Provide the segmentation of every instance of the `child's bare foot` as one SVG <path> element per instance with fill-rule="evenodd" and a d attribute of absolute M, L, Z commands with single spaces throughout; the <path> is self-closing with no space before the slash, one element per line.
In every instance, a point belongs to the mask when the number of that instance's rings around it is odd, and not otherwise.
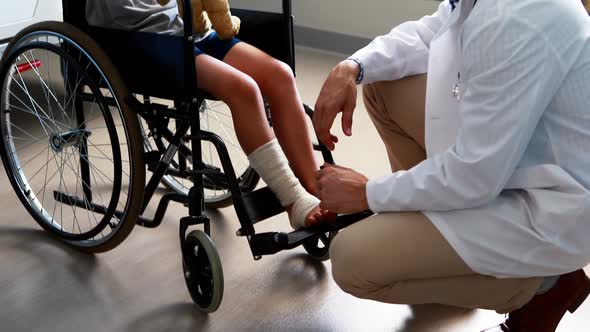
<path fill-rule="evenodd" d="M 338 214 L 327 210 L 322 210 L 322 219 L 323 223 L 332 223 L 336 221 Z"/>
<path fill-rule="evenodd" d="M 295 217 L 292 215 L 292 211 L 293 205 L 286 208 L 288 213 L 291 224 L 294 229 L 311 227 L 316 226 L 327 223 L 335 221 L 337 215 L 326 210 L 322 210 L 318 205 L 306 216 L 303 227 L 297 227 L 298 223 L 292 219 Z"/>

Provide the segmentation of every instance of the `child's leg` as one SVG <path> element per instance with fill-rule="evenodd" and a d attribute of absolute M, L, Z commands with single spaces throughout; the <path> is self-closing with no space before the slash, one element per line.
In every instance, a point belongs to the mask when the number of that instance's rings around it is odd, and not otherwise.
<path fill-rule="evenodd" d="M 229 107 L 232 113 L 232 117 L 237 137 L 242 148 L 247 155 L 251 154 L 255 149 L 265 144 L 274 139 L 274 135 L 268 124 L 264 108 L 264 104 L 257 85 L 252 78 L 230 66 L 210 56 L 204 54 L 196 57 L 196 63 L 198 82 L 198 87 L 214 95 L 225 102 Z"/>
<path fill-rule="evenodd" d="M 315 177 L 317 165 L 314 158 L 308 126 L 300 97 L 296 87 L 294 76 L 289 66 L 271 57 L 265 53 L 248 44 L 241 42 L 233 47 L 225 57 L 224 62 L 252 77 L 258 84 L 263 95 L 267 98 L 270 105 L 274 130 L 294 172 L 306 189 L 311 193 L 317 196 L 318 192 Z"/>
<path fill-rule="evenodd" d="M 318 207 L 319 201 L 305 191 L 291 170 L 282 150 L 276 142 L 274 135 L 267 121 L 262 98 L 258 87 L 252 78 L 236 69 L 208 55 L 203 54 L 196 57 L 196 64 L 198 79 L 198 87 L 214 95 L 228 104 L 230 108 L 237 137 L 251 164 L 259 173 L 290 213 L 291 223 L 294 228 L 300 228 L 306 225 L 311 225 L 320 220 L 322 216 Z"/>

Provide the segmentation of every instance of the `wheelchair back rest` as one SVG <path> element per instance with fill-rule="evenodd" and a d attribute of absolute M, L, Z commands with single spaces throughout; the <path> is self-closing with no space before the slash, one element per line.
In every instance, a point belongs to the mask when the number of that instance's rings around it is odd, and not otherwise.
<path fill-rule="evenodd" d="M 240 32 L 237 37 L 246 42 L 253 45 L 269 54 L 275 58 L 284 62 L 290 66 L 295 74 L 294 36 L 293 38 L 293 17 L 290 13 L 291 9 L 284 6 L 284 13 L 274 13 L 257 11 L 240 9 L 232 9 L 232 14 L 239 17 L 242 20 Z M 290 1 L 285 1 L 290 7 Z"/>
<path fill-rule="evenodd" d="M 87 22 L 85 16 L 86 0 L 62 0 L 62 5 L 63 15 L 64 21 L 78 27 L 83 27 L 87 26 Z"/>
<path fill-rule="evenodd" d="M 196 91 L 187 91 L 186 76 L 195 80 L 195 74 L 185 70 L 184 51 L 185 44 L 181 36 L 175 36 L 134 31 L 125 31 L 89 26 L 85 18 L 86 1 L 97 1 L 95 0 L 62 0 L 64 21 L 75 26 L 88 34 L 102 48 L 118 70 L 130 92 L 173 100 L 183 99 L 195 95 Z"/>
<path fill-rule="evenodd" d="M 189 73 L 187 62 L 195 59 L 186 59 L 183 52 L 185 45 L 183 37 L 134 31 L 124 31 L 94 27 L 89 26 L 85 18 L 85 11 L 86 1 L 96 0 L 62 0 L 64 21 L 73 25 L 87 33 L 99 44 L 120 72 L 130 92 L 173 100 L 182 99 L 194 95 L 196 91 L 188 91 L 186 81 L 188 75 L 195 77 L 195 73 Z M 291 66 L 295 71 L 293 31 L 293 22 L 289 0 L 283 0 L 284 13 L 274 13 L 237 9 L 232 9 L 232 14 L 241 18 L 242 22 L 240 33 L 237 37 L 244 41 L 249 43 Z"/>

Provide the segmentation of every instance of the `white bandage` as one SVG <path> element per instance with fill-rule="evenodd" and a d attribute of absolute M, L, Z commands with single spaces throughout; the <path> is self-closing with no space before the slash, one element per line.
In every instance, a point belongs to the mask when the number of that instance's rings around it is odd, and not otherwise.
<path fill-rule="evenodd" d="M 291 216 L 291 226 L 295 229 L 299 229 L 305 227 L 305 221 L 310 212 L 319 205 L 320 201 L 314 196 L 308 193 L 303 187 L 295 176 L 290 167 L 288 161 L 276 139 L 273 140 L 261 146 L 248 156 L 250 164 L 258 173 L 277 197 L 284 207 L 293 205 Z"/>
<path fill-rule="evenodd" d="M 291 226 L 295 229 L 300 229 L 305 227 L 305 221 L 307 217 L 313 209 L 319 206 L 320 200 L 314 196 L 306 192 L 305 196 L 295 202 L 292 209 L 291 216 Z"/>

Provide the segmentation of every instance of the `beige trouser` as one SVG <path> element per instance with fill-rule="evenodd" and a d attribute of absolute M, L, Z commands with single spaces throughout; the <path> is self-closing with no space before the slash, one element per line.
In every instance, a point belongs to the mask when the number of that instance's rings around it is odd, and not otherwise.
<path fill-rule="evenodd" d="M 379 214 L 360 222 L 340 232 L 331 245 L 331 256 L 334 279 L 343 290 L 357 297 L 398 304 L 416 304 L 435 303 L 468 308 L 481 308 L 495 310 L 500 313 L 508 313 L 523 306 L 532 298 L 542 282 L 542 278 L 516 279 L 499 279 L 474 273 L 457 254 L 428 218 L 419 212 Z M 424 130 L 424 113 L 426 76 L 422 75 L 391 82 L 377 82 L 364 87 L 364 98 L 366 107 L 380 135 L 386 146 L 392 170 L 408 169 L 425 159 Z"/>

